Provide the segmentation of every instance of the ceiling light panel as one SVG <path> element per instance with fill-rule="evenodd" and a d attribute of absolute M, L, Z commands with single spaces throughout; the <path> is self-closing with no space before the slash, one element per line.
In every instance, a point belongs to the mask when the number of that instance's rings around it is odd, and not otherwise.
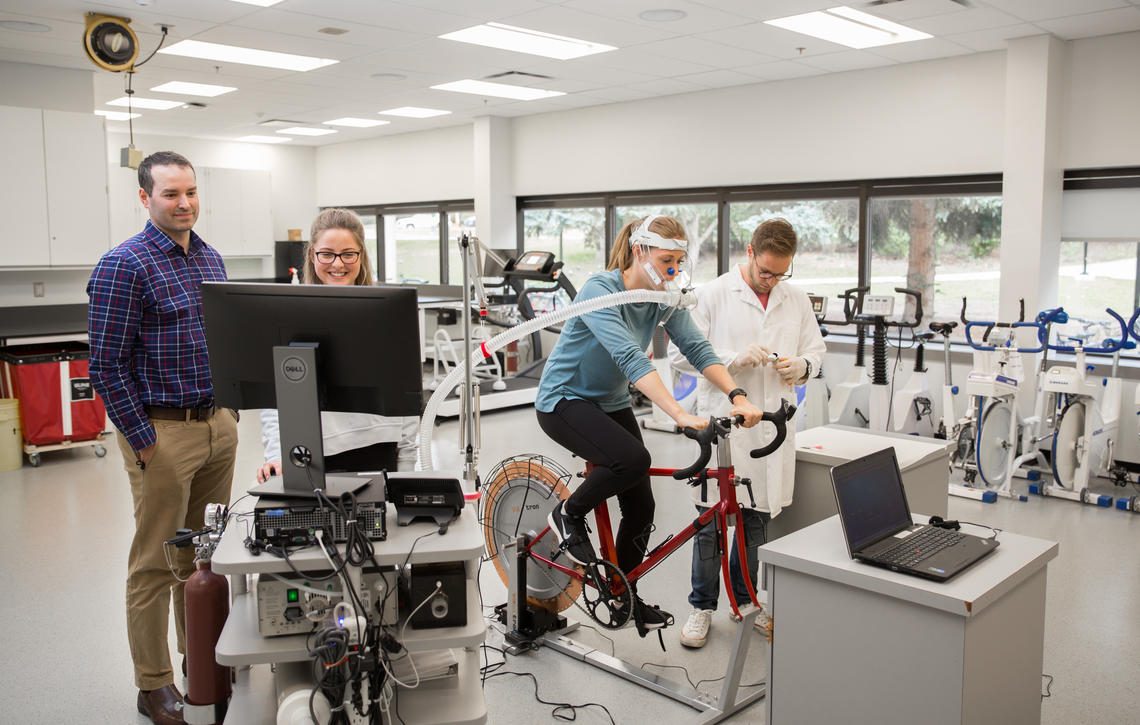
<path fill-rule="evenodd" d="M 837 6 L 830 9 L 764 21 L 766 24 L 858 49 L 931 38 L 929 34 L 844 6 Z"/>
<path fill-rule="evenodd" d="M 277 130 L 276 133 L 306 136 L 320 136 L 337 133 L 335 129 L 329 129 L 306 127 L 293 127 Z"/>
<path fill-rule="evenodd" d="M 535 100 L 565 95 L 563 92 L 546 90 L 470 79 L 432 86 L 432 89 L 495 97 L 507 98 L 517 100 Z"/>
<path fill-rule="evenodd" d="M 216 97 L 237 90 L 235 87 L 177 81 L 173 81 L 150 88 L 151 91 L 206 97 Z"/>
<path fill-rule="evenodd" d="M 488 23 L 437 36 L 440 38 L 517 52 L 564 60 L 617 50 L 614 46 L 498 23 Z"/>
<path fill-rule="evenodd" d="M 384 120 L 368 119 L 352 117 L 345 117 L 328 121 L 322 122 L 326 125 L 349 127 L 364 128 L 372 127 L 389 124 L 391 122 Z"/>
<path fill-rule="evenodd" d="M 179 100 L 153 99 L 137 97 L 132 97 L 128 100 L 128 96 L 124 96 L 107 102 L 106 105 L 112 106 L 138 108 L 152 110 L 167 110 L 185 105 L 183 101 Z"/>
<path fill-rule="evenodd" d="M 274 136 L 274 137 L 259 135 L 248 135 L 234 139 L 237 141 L 255 143 L 283 143 L 293 140 L 283 136 Z"/>
<path fill-rule="evenodd" d="M 191 40 L 184 40 L 159 50 L 158 53 L 217 61 L 234 63 L 302 72 L 308 71 L 334 64 L 340 62 L 336 60 L 269 51 Z"/>
<path fill-rule="evenodd" d="M 427 118 L 451 114 L 452 111 L 420 107 L 406 106 L 378 112 L 381 115 L 387 115 L 412 118 Z"/>
<path fill-rule="evenodd" d="M 111 121 L 124 121 L 140 117 L 141 114 L 116 111 L 100 110 L 93 111 L 97 115 L 102 116 Z"/>

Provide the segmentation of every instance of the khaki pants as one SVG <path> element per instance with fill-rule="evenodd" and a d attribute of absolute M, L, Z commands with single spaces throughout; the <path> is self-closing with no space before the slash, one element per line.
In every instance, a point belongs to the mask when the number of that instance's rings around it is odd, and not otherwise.
<path fill-rule="evenodd" d="M 163 545 L 181 527 L 196 530 L 203 528 L 204 509 L 208 503 L 229 503 L 237 446 L 237 416 L 228 409 L 220 409 L 207 421 L 152 420 L 157 436 L 153 454 L 144 471 L 136 465 L 136 454 L 120 433 L 117 437 L 132 491 L 136 529 L 129 556 L 126 592 L 127 628 L 137 688 L 151 691 L 174 683 L 167 641 L 170 597 L 173 590 L 178 652 L 185 653 L 184 586 L 182 582 L 193 573 L 194 547 L 179 549 Z M 171 572 L 172 563 L 179 577 Z"/>

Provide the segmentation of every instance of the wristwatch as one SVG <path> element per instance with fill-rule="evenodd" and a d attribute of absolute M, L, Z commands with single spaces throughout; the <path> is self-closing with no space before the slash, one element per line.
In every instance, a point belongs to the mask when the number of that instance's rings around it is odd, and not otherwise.
<path fill-rule="evenodd" d="M 810 380 L 812 376 L 812 367 L 811 362 L 807 358 L 803 358 L 805 362 L 806 368 L 805 379 Z"/>
<path fill-rule="evenodd" d="M 747 397 L 747 391 L 740 387 L 734 389 L 727 394 L 731 404 L 736 396 L 741 395 Z"/>

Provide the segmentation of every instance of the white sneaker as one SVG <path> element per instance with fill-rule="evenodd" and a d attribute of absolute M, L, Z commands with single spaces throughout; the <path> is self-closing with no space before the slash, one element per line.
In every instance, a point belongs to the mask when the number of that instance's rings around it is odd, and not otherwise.
<path fill-rule="evenodd" d="M 761 612 L 754 620 L 754 630 L 765 635 L 770 640 L 772 633 L 772 621 L 763 607 Z M 729 618 L 734 622 L 740 622 L 742 618 L 734 613 L 730 609 L 728 613 Z"/>
<path fill-rule="evenodd" d="M 705 610 L 693 608 L 681 631 L 680 642 L 683 646 L 693 648 L 702 648 L 707 642 L 713 610 Z"/>

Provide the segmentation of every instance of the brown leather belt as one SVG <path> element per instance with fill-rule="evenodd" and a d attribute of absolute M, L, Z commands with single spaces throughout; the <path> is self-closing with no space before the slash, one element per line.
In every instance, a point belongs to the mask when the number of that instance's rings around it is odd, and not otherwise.
<path fill-rule="evenodd" d="M 216 412 L 216 407 L 192 408 L 176 408 L 147 405 L 143 405 L 144 409 L 149 418 L 164 420 L 201 421 L 209 420 Z"/>

